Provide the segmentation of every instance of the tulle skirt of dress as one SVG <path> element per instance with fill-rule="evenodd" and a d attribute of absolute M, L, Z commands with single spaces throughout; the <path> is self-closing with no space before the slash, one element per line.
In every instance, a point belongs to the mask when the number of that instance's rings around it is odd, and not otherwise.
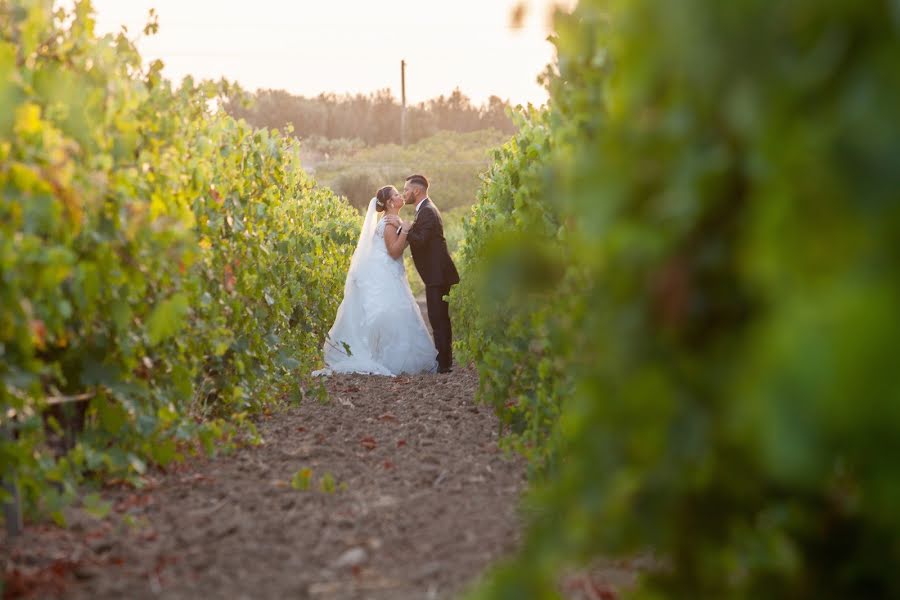
<path fill-rule="evenodd" d="M 334 323 L 324 344 L 325 369 L 313 373 L 320 376 L 335 373 L 363 373 L 392 376 L 433 371 L 436 367 L 436 349 L 409 286 L 402 261 L 392 259 L 386 254 L 367 264 L 368 269 L 349 274 L 345 286 L 345 293 Z"/>

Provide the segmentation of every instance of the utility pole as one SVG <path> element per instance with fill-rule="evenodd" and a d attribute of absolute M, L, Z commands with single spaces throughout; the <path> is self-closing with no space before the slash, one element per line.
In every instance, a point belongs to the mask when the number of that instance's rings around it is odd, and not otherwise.
<path fill-rule="evenodd" d="M 405 75 L 406 65 L 405 60 L 401 60 L 401 94 L 402 98 L 401 119 L 401 145 L 406 145 L 406 123 L 407 119 L 406 100 L 406 79 Z"/>

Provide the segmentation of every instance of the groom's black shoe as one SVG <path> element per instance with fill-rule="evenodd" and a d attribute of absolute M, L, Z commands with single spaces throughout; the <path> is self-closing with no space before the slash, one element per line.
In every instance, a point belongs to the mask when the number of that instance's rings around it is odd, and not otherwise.
<path fill-rule="evenodd" d="M 437 370 L 437 373 L 442 374 L 447 373 L 451 373 L 452 371 L 452 367 L 450 366 L 439 366 Z"/>

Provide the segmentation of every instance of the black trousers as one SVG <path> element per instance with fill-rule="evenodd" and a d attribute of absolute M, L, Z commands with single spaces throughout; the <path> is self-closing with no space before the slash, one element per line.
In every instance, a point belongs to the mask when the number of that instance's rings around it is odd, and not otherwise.
<path fill-rule="evenodd" d="M 437 355 L 438 368 L 449 368 L 452 364 L 452 331 L 449 313 L 449 304 L 442 298 L 450 292 L 450 285 L 439 285 L 435 286 L 426 286 L 426 297 L 428 317 L 432 328 Z"/>

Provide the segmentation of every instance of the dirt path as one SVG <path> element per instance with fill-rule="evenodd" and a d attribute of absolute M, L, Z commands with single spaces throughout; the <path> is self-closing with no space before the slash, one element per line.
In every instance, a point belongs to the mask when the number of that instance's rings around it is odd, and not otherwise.
<path fill-rule="evenodd" d="M 32 527 L 6 549 L 7 595 L 26 588 L 32 597 L 101 598 L 449 598 L 464 590 L 489 564 L 515 547 L 518 528 L 517 503 L 524 484 L 523 461 L 498 451 L 496 419 L 490 410 L 471 402 L 478 381 L 474 371 L 457 368 L 452 374 L 391 379 L 365 376 L 336 376 L 328 380 L 329 403 L 308 400 L 299 407 L 265 418 L 258 425 L 267 443 L 213 459 L 193 462 L 188 468 L 160 476 L 150 490 L 117 489 L 105 494 L 115 508 L 102 522 L 82 515 L 67 532 L 50 527 Z M 311 469 L 311 490 L 299 491 L 289 484 L 300 469 Z M 334 479 L 336 491 L 329 494 L 318 489 L 327 473 Z"/>

